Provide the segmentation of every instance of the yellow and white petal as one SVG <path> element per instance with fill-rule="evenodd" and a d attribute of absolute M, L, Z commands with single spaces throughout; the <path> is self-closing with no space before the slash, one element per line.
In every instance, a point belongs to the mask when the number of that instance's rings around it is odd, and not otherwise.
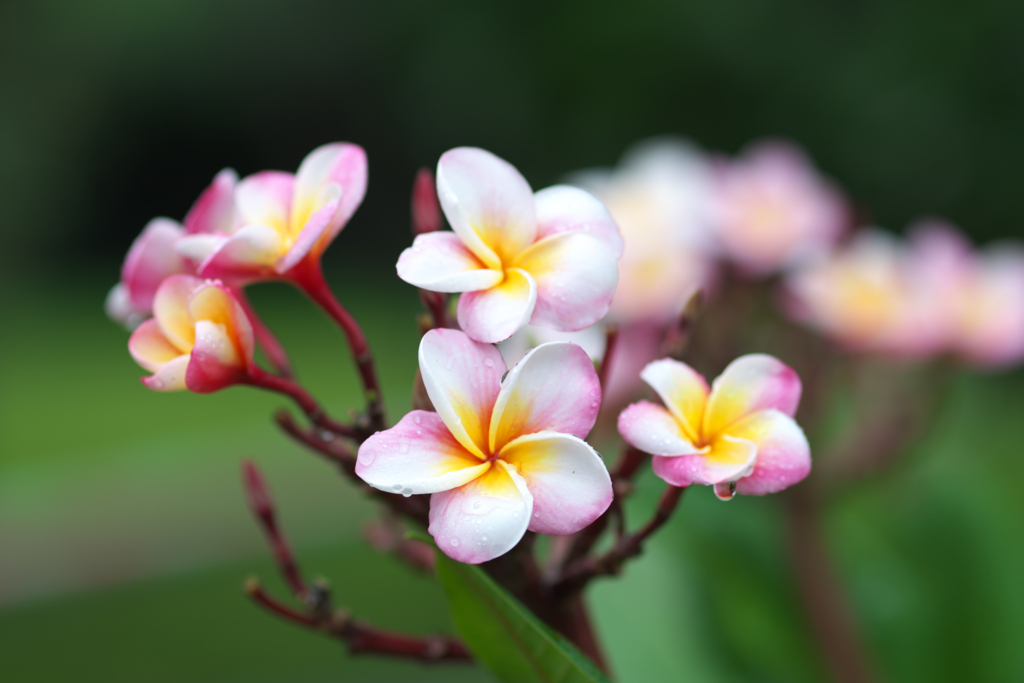
<path fill-rule="evenodd" d="M 218 281 L 206 283 L 195 291 L 188 301 L 188 311 L 191 318 L 198 325 L 198 321 L 208 321 L 223 328 L 226 336 L 231 342 L 243 363 L 247 365 L 253 361 L 254 351 L 254 335 L 251 324 L 243 309 L 228 289 Z"/>
<path fill-rule="evenodd" d="M 572 435 L 553 432 L 542 432 L 519 437 L 505 446 L 499 457 L 513 466 L 524 479 L 533 498 L 533 511 L 529 526 L 530 531 L 551 535 L 565 535 L 575 533 L 591 523 L 607 510 L 613 499 L 612 483 L 606 467 L 600 455 L 586 442 Z"/>
<path fill-rule="evenodd" d="M 537 303 L 530 320 L 531 324 L 548 327 L 562 331 L 577 331 L 592 325 L 604 317 L 608 310 L 618 282 L 618 264 L 614 252 L 597 237 L 582 231 L 557 233 L 535 243 L 517 257 L 513 265 L 530 273 L 537 284 Z"/>
<path fill-rule="evenodd" d="M 427 332 L 422 338 L 419 348 L 419 365 L 424 385 L 433 406 L 452 434 L 468 451 L 484 460 L 489 455 L 488 442 L 489 425 L 495 401 L 500 390 L 500 382 L 506 368 L 500 353 L 494 346 L 475 342 L 460 330 L 436 329 Z"/>
<path fill-rule="evenodd" d="M 570 342 L 549 342 L 529 351 L 523 359 L 510 370 L 495 401 L 489 432 L 490 453 L 497 453 L 510 441 L 523 435 L 546 431 L 558 432 L 585 438 L 594 425 L 601 402 L 600 382 L 591 360 L 581 347 Z"/>
<path fill-rule="evenodd" d="M 810 473 L 811 461 L 809 444 L 802 430 L 792 418 L 776 410 L 767 410 L 754 413 L 729 427 L 727 435 L 753 442 L 757 448 L 757 457 L 753 472 L 737 481 L 737 493 L 748 495 L 761 495 L 778 492 L 802 480 Z"/>
<path fill-rule="evenodd" d="M 668 409 L 680 423 L 685 436 L 692 444 L 701 441 L 701 428 L 710 390 L 704 377 L 684 363 L 667 358 L 649 363 L 641 372 L 640 377 L 656 391 Z"/>
<path fill-rule="evenodd" d="M 249 276 L 258 275 L 271 270 L 286 248 L 286 241 L 275 228 L 264 224 L 250 224 L 241 228 L 227 238 L 218 243 L 215 250 L 200 265 L 198 271 L 202 277 L 216 277 Z"/>
<path fill-rule="evenodd" d="M 431 498 L 428 530 L 440 550 L 453 559 L 468 564 L 477 564 L 499 557 L 513 548 L 525 534 L 531 519 L 533 500 L 525 481 L 514 467 L 496 459 L 484 474 L 461 487 L 433 494 Z"/>
<path fill-rule="evenodd" d="M 202 285 L 202 280 L 188 275 L 175 275 L 165 279 L 158 289 L 154 298 L 154 317 L 164 336 L 182 353 L 190 352 L 194 343 L 193 321 L 188 311 L 188 301 L 193 292 Z"/>
<path fill-rule="evenodd" d="M 801 396 L 801 382 L 796 372 L 774 357 L 763 354 L 749 354 L 734 360 L 713 383 L 704 416 L 703 435 L 709 439 L 724 432 L 731 424 L 756 411 L 768 409 L 776 409 L 789 416 L 794 416 Z"/>
<path fill-rule="evenodd" d="M 359 447 L 355 473 L 371 486 L 383 491 L 407 495 L 433 493 L 444 491 L 464 485 L 486 472 L 490 466 L 469 452 L 454 438 L 441 418 L 434 412 L 416 410 L 406 414 L 399 423 L 390 429 L 373 435 Z"/>
<path fill-rule="evenodd" d="M 581 188 L 568 185 L 557 185 L 538 191 L 535 195 L 538 229 L 537 240 L 559 233 L 579 230 L 591 234 L 604 242 L 617 258 L 622 256 L 624 243 L 614 220 L 601 200 Z"/>
<path fill-rule="evenodd" d="M 190 362 L 190 354 L 179 356 L 167 363 L 154 374 L 148 377 L 141 378 L 142 383 L 152 390 L 164 392 L 186 390 L 186 375 Z"/>
<path fill-rule="evenodd" d="M 132 334 L 128 344 L 130 353 L 135 361 L 141 366 L 151 372 L 157 372 L 170 361 L 182 355 L 182 352 L 167 339 L 154 319 L 148 319 L 139 325 Z"/>
<path fill-rule="evenodd" d="M 535 203 L 532 191 L 526 180 L 511 164 L 489 152 L 478 148 L 462 147 L 447 151 L 439 160 L 436 177 L 439 200 L 449 222 L 467 247 L 490 268 L 498 268 L 509 265 L 518 254 L 535 240 L 537 232 Z"/>
<path fill-rule="evenodd" d="M 358 207 L 365 196 L 368 176 L 366 152 L 359 146 L 349 143 L 330 143 L 317 148 L 304 159 L 296 174 L 293 199 L 290 218 L 290 228 L 293 236 L 297 236 L 304 228 L 310 217 L 328 203 L 323 192 L 327 186 L 334 185 L 338 191 L 339 206 L 325 226 L 323 240 L 316 248 L 323 249 L 344 226 Z"/>
<path fill-rule="evenodd" d="M 666 457 L 656 456 L 651 460 L 654 473 L 668 483 L 677 486 L 687 486 L 691 484 L 711 485 L 734 481 L 750 473 L 757 457 L 757 447 L 750 441 L 723 435 L 716 439 L 706 451 L 698 454 L 675 457 Z"/>
<path fill-rule="evenodd" d="M 290 237 L 290 219 L 292 200 L 295 183 L 295 175 L 277 171 L 264 171 L 247 177 L 238 183 L 235 193 L 235 201 L 241 225 L 263 225 L 273 228 L 284 240 Z"/>
<path fill-rule="evenodd" d="M 618 417 L 618 430 L 627 443 L 651 455 L 672 457 L 691 455 L 699 452 L 685 432 L 678 418 L 661 406 L 645 401 L 641 401 L 628 406 Z"/>
<path fill-rule="evenodd" d="M 537 285 L 533 278 L 523 270 L 514 268 L 506 271 L 504 282 L 485 290 L 466 292 L 460 297 L 457 307 L 457 318 L 460 326 L 473 340 L 492 344 L 500 342 L 512 336 L 516 331 L 529 322 L 537 300 Z"/>
<path fill-rule="evenodd" d="M 397 273 L 402 280 L 420 288 L 437 292 L 459 292 L 476 291 L 493 287 L 502 281 L 504 275 L 501 271 L 490 269 L 466 247 L 455 233 L 446 230 L 417 235 L 412 247 L 403 251 L 397 263 Z"/>

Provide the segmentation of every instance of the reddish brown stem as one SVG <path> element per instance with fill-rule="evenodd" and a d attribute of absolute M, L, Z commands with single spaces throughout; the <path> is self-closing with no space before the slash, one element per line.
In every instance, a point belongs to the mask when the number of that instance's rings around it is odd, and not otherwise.
<path fill-rule="evenodd" d="M 786 493 L 789 549 L 801 597 L 808 620 L 834 679 L 840 683 L 867 683 L 874 680 L 859 638 L 853 614 L 840 581 L 831 563 L 826 545 L 821 533 L 819 508 L 806 486 L 799 486 Z"/>
<path fill-rule="evenodd" d="M 252 305 L 243 287 L 232 287 L 231 291 L 247 316 L 252 327 L 255 339 L 268 361 L 279 375 L 289 378 L 293 378 L 294 374 L 291 364 L 283 345 L 261 319 Z"/>
<path fill-rule="evenodd" d="M 306 593 L 306 585 L 301 576 L 290 545 L 278 527 L 273 502 L 263 476 L 255 463 L 250 460 L 242 460 L 243 486 L 250 509 L 258 521 L 272 552 L 279 570 L 295 596 L 301 599 Z"/>
<path fill-rule="evenodd" d="M 365 438 L 366 430 L 339 422 L 327 416 L 321 405 L 300 385 L 290 379 L 271 374 L 254 365 L 250 370 L 247 383 L 263 389 L 288 396 L 296 402 L 310 420 L 319 427 L 346 436 L 357 439 Z"/>
<path fill-rule="evenodd" d="M 598 375 L 602 391 L 606 391 L 611 370 L 614 363 L 614 355 L 617 345 L 619 334 L 618 326 L 610 325 L 606 329 L 606 343 L 603 357 L 598 370 Z"/>
<path fill-rule="evenodd" d="M 568 566 L 551 590 L 557 595 L 565 595 L 580 591 L 591 580 L 599 576 L 618 574 L 624 562 L 642 552 L 643 543 L 670 518 L 685 491 L 683 487 L 667 486 L 662 495 L 656 508 L 654 516 L 640 529 L 619 539 L 613 547 L 603 555 L 596 557 L 591 556 L 585 557 Z"/>
<path fill-rule="evenodd" d="M 306 295 L 326 312 L 338 325 L 346 336 L 361 379 L 367 404 L 366 415 L 370 431 L 378 431 L 385 428 L 381 389 L 379 383 L 372 354 L 362 330 L 358 323 L 336 298 L 324 278 L 319 261 L 308 259 L 290 271 L 292 280 Z"/>
<path fill-rule="evenodd" d="M 448 294 L 421 289 L 419 291 L 421 300 L 431 316 L 431 329 L 448 327 Z"/>

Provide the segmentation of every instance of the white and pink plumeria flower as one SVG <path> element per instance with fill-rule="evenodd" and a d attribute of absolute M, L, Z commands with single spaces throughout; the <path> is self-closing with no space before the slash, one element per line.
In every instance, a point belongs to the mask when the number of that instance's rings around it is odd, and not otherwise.
<path fill-rule="evenodd" d="M 544 534 L 567 535 L 586 527 L 608 509 L 613 497 L 610 476 L 599 454 L 583 440 L 593 427 L 601 403 L 601 388 L 591 361 L 583 350 L 571 343 L 553 342 L 534 348 L 509 372 L 497 348 L 474 341 L 461 331 L 436 328 L 424 336 L 419 347 L 419 365 L 425 387 L 436 412 L 416 410 L 409 413 L 393 428 L 373 435 L 359 448 L 356 472 L 368 484 L 380 490 L 407 495 L 431 493 L 429 531 L 444 554 L 471 565 L 491 560 L 511 550 L 528 530 Z"/>
<path fill-rule="evenodd" d="M 244 312 L 230 291 L 218 281 L 205 281 L 189 275 L 172 275 L 164 280 L 156 292 L 153 304 L 154 316 L 137 327 L 129 341 L 129 351 L 137 363 L 154 374 L 141 380 L 147 387 L 159 391 L 189 390 L 198 393 L 209 393 L 247 380 L 254 365 L 254 344 L 252 328 Z"/>
<path fill-rule="evenodd" d="M 630 406 L 619 416 L 618 427 L 625 440 L 633 446 L 653 455 L 653 468 L 656 475 L 673 486 L 712 485 L 718 497 L 727 500 L 735 494 L 760 495 L 777 492 L 802 480 L 809 474 L 811 465 L 809 444 L 793 418 L 801 395 L 801 381 L 793 370 L 769 355 L 753 354 L 740 357 L 731 363 L 709 388 L 704 377 L 685 364 L 671 359 L 656 360 L 645 367 L 641 376 L 662 399 L 664 407 L 643 400 Z"/>
<path fill-rule="evenodd" d="M 222 172 L 193 209 L 194 224 L 186 223 L 189 235 L 178 244 L 178 251 L 197 261 L 200 276 L 247 281 L 285 278 L 292 269 L 309 260 L 317 260 L 349 220 L 364 198 L 367 184 L 367 161 L 363 148 L 349 143 L 332 143 L 317 148 L 303 160 L 296 174 L 265 170 L 238 181 L 231 171 Z"/>
<path fill-rule="evenodd" d="M 764 276 L 793 266 L 827 252 L 849 225 L 850 215 L 845 199 L 835 186 L 819 174 L 803 150 L 790 143 L 779 141 L 755 143 L 736 159 L 722 162 L 715 195 L 714 218 L 719 244 L 724 256 L 749 275 Z"/>
<path fill-rule="evenodd" d="M 454 232 L 438 231 L 417 236 L 412 247 L 404 250 L 396 266 L 400 278 L 424 290 L 461 293 L 456 314 L 461 328 L 475 341 L 496 343 L 508 338 L 527 323 L 563 331 L 576 331 L 594 324 L 606 314 L 618 281 L 617 260 L 624 248 L 618 229 L 602 203 L 587 191 L 569 186 L 554 186 L 535 193 L 522 175 L 507 162 L 480 148 L 456 148 L 443 154 L 437 166 L 436 181 L 441 206 Z"/>

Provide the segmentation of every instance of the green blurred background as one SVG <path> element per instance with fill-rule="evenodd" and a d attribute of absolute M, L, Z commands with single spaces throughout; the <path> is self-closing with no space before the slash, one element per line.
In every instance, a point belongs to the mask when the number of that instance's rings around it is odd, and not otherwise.
<path fill-rule="evenodd" d="M 488 680 L 477 669 L 417 667 L 347 656 L 339 645 L 260 614 L 240 593 L 241 580 L 253 571 L 278 588 L 258 531 L 248 518 L 238 483 L 239 457 L 252 456 L 264 467 L 306 569 L 331 578 L 340 602 L 379 625 L 421 632 L 450 628 L 437 586 L 365 548 L 358 528 L 375 510 L 329 468 L 279 435 L 267 418 L 280 400 L 240 388 L 205 397 L 148 393 L 126 350 L 126 334 L 103 317 L 102 301 L 134 236 L 155 214 L 180 218 L 219 168 L 293 170 L 308 151 L 332 139 L 358 142 L 369 151 L 371 180 L 365 203 L 326 257 L 328 278 L 364 325 L 377 354 L 392 416 L 406 411 L 415 363 L 417 297 L 394 276 L 394 260 L 409 240 L 408 198 L 414 173 L 454 145 L 481 145 L 512 161 L 539 188 L 578 168 L 612 164 L 633 140 L 664 133 L 684 134 L 707 148 L 731 152 L 763 134 L 792 137 L 850 191 L 864 216 L 896 230 L 921 213 L 945 214 L 981 241 L 1022 233 L 1020 200 L 1024 177 L 1024 5 L 1018 2 L 710 1 L 684 3 L 260 2 L 9 0 L 0 5 L 0 287 L 0 677 L 5 681 L 361 681 Z M 1024 500 L 1016 486 L 1024 477 L 1024 383 L 1017 373 L 959 377 L 932 434 L 892 469 L 831 501 L 826 531 L 876 666 L 887 681 L 1024 681 Z M 622 681 L 825 681 L 786 563 L 781 512 L 772 498 L 719 503 L 703 489 L 688 495 L 679 516 L 623 578 L 596 586 L 593 611 Z M 357 385 L 339 333 L 292 290 L 261 284 L 252 295 L 289 348 L 303 379 L 338 414 L 358 401 Z M 651 505 L 658 485 L 643 478 L 635 518 Z"/>

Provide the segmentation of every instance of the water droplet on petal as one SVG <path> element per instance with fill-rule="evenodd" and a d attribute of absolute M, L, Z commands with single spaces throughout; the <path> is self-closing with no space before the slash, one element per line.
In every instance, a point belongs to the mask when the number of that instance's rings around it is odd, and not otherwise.
<path fill-rule="evenodd" d="M 490 358 L 486 358 L 484 361 L 485 366 L 489 368 L 493 368 L 494 364 L 493 360 Z"/>
<path fill-rule="evenodd" d="M 458 547 L 460 544 L 459 539 L 453 537 L 450 541 L 450 545 L 453 547 Z"/>

